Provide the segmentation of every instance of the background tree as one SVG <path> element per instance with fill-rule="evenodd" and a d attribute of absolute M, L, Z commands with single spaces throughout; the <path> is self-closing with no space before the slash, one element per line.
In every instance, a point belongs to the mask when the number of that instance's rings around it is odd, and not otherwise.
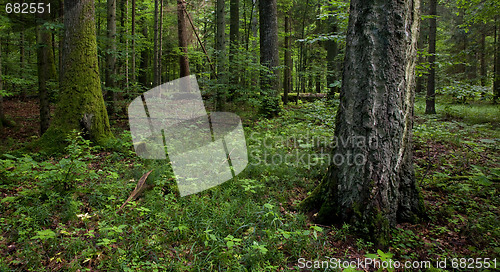
<path fill-rule="evenodd" d="M 3 86 L 2 66 L 2 54 L 1 37 L 0 39 L 0 134 L 2 134 L 4 125 L 6 122 L 5 113 L 4 115 L 3 98 L 3 91 L 4 93 Z"/>
<path fill-rule="evenodd" d="M 431 16 L 429 26 L 429 55 L 428 59 L 429 65 L 429 69 L 427 86 L 426 107 L 425 114 L 436 114 L 435 105 L 435 78 L 436 44 L 436 37 L 437 23 L 436 19 L 437 13 L 437 0 L 430 0 L 429 9 L 429 15 Z"/>
<path fill-rule="evenodd" d="M 225 100 L 225 90 L 224 92 L 226 81 L 226 54 L 225 31 L 226 26 L 225 21 L 225 0 L 217 0 L 216 5 L 216 37 L 215 48 L 217 56 L 217 77 L 216 109 L 218 111 L 222 111 L 224 106 Z"/>
<path fill-rule="evenodd" d="M 370 0 L 351 0 L 346 55 L 339 110 L 337 114 L 335 134 L 336 139 L 348 144 L 338 144 L 333 152 L 332 161 L 325 179 L 317 189 L 302 203 L 303 207 L 313 207 L 320 208 L 317 219 L 322 222 L 347 222 L 359 228 L 365 235 L 376 239 L 379 244 L 386 244 L 390 226 L 403 221 L 414 221 L 422 212 L 413 167 L 411 139 L 412 135 L 414 83 L 414 73 L 419 22 L 419 1 L 410 0 L 402 1 L 389 1 L 382 5 Z"/>
<path fill-rule="evenodd" d="M 106 95 L 106 99 L 108 103 L 108 112 L 112 115 L 114 112 L 114 108 L 116 100 L 116 92 L 115 88 L 116 86 L 115 82 L 116 78 L 116 52 L 117 48 L 116 43 L 117 28 L 116 23 L 116 0 L 107 0 L 107 41 L 106 64 L 105 77 Z"/>
<path fill-rule="evenodd" d="M 284 59 L 285 65 L 284 69 L 283 90 L 284 91 L 283 98 L 283 103 L 286 105 L 288 102 L 288 95 L 292 90 L 292 72 L 293 66 L 292 62 L 291 33 L 291 25 L 290 27 L 291 21 L 290 15 L 291 13 L 291 8 L 286 12 L 284 22 L 285 20 L 285 25 L 284 32 L 285 30 L 284 53 Z"/>
<path fill-rule="evenodd" d="M 94 0 L 64 0 L 64 36 L 62 74 L 60 82 L 60 97 L 54 119 L 49 129 L 41 139 L 51 146 L 61 146 L 67 134 L 72 130 L 83 131 L 93 140 L 98 143 L 103 143 L 112 136 L 102 93 L 98 67 L 94 9 Z"/>
<path fill-rule="evenodd" d="M 52 45 L 53 43 L 52 33 L 42 25 L 37 27 L 36 31 L 37 41 L 37 57 L 38 79 L 38 88 L 40 107 L 40 136 L 49 128 L 50 122 L 49 86 L 51 80 L 56 81 L 56 71 L 54 59 L 54 53 Z M 45 13 L 44 17 L 48 16 Z"/>
<path fill-rule="evenodd" d="M 160 81 L 159 76 L 159 23 L 159 0 L 155 0 L 154 19 L 154 39 L 153 60 L 153 86 L 158 86 Z"/>
<path fill-rule="evenodd" d="M 260 63 L 267 69 L 261 73 L 260 81 L 262 100 L 263 98 L 261 111 L 268 116 L 276 116 L 279 111 L 279 75 L 277 69 L 279 62 L 278 39 L 277 8 L 277 4 L 276 0 L 259 0 L 260 42 Z"/>
<path fill-rule="evenodd" d="M 189 71 L 188 48 L 188 37 L 187 25 L 185 16 L 186 12 L 186 4 L 184 0 L 177 0 L 178 8 L 178 34 L 179 48 L 181 49 L 181 53 L 179 57 L 180 73 L 180 77 L 189 76 Z"/>

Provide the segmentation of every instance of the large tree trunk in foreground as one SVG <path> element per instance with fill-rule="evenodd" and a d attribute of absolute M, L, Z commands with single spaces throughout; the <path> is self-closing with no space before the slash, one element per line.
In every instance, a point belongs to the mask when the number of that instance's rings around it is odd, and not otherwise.
<path fill-rule="evenodd" d="M 97 50 L 94 13 L 94 0 L 64 0 L 64 23 L 65 29 L 63 51 L 63 69 L 60 87 L 60 99 L 57 106 L 55 117 L 49 129 L 44 135 L 43 139 L 52 147 L 60 147 L 67 134 L 72 130 L 82 131 L 94 141 L 98 143 L 102 143 L 112 136 L 110 129 L 108 117 L 102 94 L 98 66 Z"/>
<path fill-rule="evenodd" d="M 260 64 L 269 69 L 269 72 L 262 72 L 260 78 L 261 94 L 263 100 L 261 112 L 269 116 L 276 116 L 280 110 L 279 105 L 279 75 L 276 69 L 279 64 L 278 37 L 277 10 L 277 0 L 260 0 L 259 3 L 260 39 Z"/>
<path fill-rule="evenodd" d="M 426 102 L 426 106 L 425 113 L 428 114 L 436 114 L 435 105 L 435 77 L 436 45 L 436 34 L 437 24 L 436 20 L 437 6 L 437 0 L 430 0 L 430 11 L 429 15 L 434 16 L 430 18 L 429 37 L 429 70 L 427 88 Z"/>
<path fill-rule="evenodd" d="M 346 222 L 355 226 L 362 234 L 374 240 L 380 245 L 386 245 L 390 226 L 395 226 L 397 222 L 416 220 L 421 213 L 423 208 L 420 203 L 419 191 L 416 184 L 412 162 L 412 127 L 416 54 L 419 20 L 419 0 L 396 1 L 392 0 L 380 4 L 370 0 L 351 0 L 351 6 L 340 105 L 336 121 L 335 138 L 338 143 L 332 155 L 328 174 L 319 187 L 302 204 L 304 208 L 320 208 L 317 220 L 325 223 Z"/>

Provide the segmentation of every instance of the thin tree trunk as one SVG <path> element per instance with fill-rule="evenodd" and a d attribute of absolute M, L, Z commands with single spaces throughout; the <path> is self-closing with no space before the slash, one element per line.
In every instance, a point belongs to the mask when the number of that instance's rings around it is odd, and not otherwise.
<path fill-rule="evenodd" d="M 327 79 L 328 91 L 329 89 L 328 95 L 329 99 L 334 98 L 334 95 L 340 91 L 340 87 L 335 87 L 334 85 L 336 78 L 336 76 L 340 74 L 338 71 L 335 59 L 339 53 L 338 46 L 337 42 L 334 39 L 326 41 L 327 57 Z M 337 24 L 334 18 L 331 18 L 328 23 L 329 29 L 333 33 L 331 34 L 336 34 L 338 30 L 337 29 Z"/>
<path fill-rule="evenodd" d="M 292 68 L 291 45 L 291 32 L 290 21 L 291 9 L 286 12 L 285 18 L 285 45 L 284 43 L 285 48 L 284 57 L 285 65 L 283 85 L 284 86 L 283 103 L 286 105 L 288 102 L 288 95 L 291 91 L 291 74 Z"/>
<path fill-rule="evenodd" d="M 239 65 L 235 61 L 234 57 L 237 53 L 239 46 L 239 27 L 240 29 L 239 22 L 240 18 L 239 17 L 239 4 L 240 0 L 230 0 L 230 42 L 229 61 L 231 69 L 230 78 L 230 85 L 231 87 L 229 91 L 229 100 L 233 100 L 235 93 L 237 83 L 238 85 L 240 72 L 239 69 Z"/>
<path fill-rule="evenodd" d="M 411 143 L 412 133 L 416 54 L 419 20 L 419 0 L 385 1 L 383 5 L 372 0 L 351 0 L 350 12 L 340 104 L 336 121 L 335 137 L 338 141 L 330 159 L 330 166 L 326 177 L 321 184 L 301 205 L 305 208 L 319 208 L 316 220 L 323 223 L 346 222 L 357 228 L 360 234 L 382 246 L 387 245 L 390 228 L 395 226 L 398 222 L 414 221 L 423 213 L 414 174 Z"/>
<path fill-rule="evenodd" d="M 52 81 L 55 82 L 56 78 L 56 73 L 53 46 L 53 37 L 51 33 L 42 26 L 38 26 L 36 29 L 37 51 L 37 61 L 38 83 L 39 100 L 40 122 L 40 135 L 42 135 L 46 132 L 50 125 L 50 111 L 48 82 Z M 39 20 L 46 20 L 50 19 L 50 14 L 45 13 L 37 16 Z"/>
<path fill-rule="evenodd" d="M 158 37 L 159 17 L 158 19 L 159 11 L 159 0 L 155 0 L 154 21 L 154 39 L 153 60 L 153 86 L 158 86 L 159 84 L 158 71 L 158 64 L 159 66 L 158 57 L 159 50 L 158 45 Z"/>
<path fill-rule="evenodd" d="M 20 75 L 22 79 L 24 79 L 25 63 L 25 36 L 24 31 L 21 31 L 20 34 L 20 45 L 19 43 L 20 49 Z M 23 100 L 26 99 L 26 91 L 24 87 L 21 87 L 20 93 L 21 97 Z"/>
<path fill-rule="evenodd" d="M 270 117 L 276 116 L 280 112 L 279 101 L 279 74 L 276 69 L 279 65 L 278 36 L 277 9 L 277 0 L 260 0 L 259 4 L 260 38 L 260 61 L 261 65 L 265 66 L 269 71 L 262 72 L 260 77 L 261 91 L 263 101 L 261 111 L 263 113 Z"/>
<path fill-rule="evenodd" d="M 131 21 L 131 34 L 132 38 L 131 51 L 131 66 L 132 82 L 135 83 L 136 81 L 136 59 L 135 55 L 136 53 L 135 49 L 136 41 L 136 35 L 135 37 L 136 31 L 136 0 L 132 0 Z"/>
<path fill-rule="evenodd" d="M 430 11 L 429 13 L 432 17 L 429 22 L 429 51 L 428 49 L 429 57 L 428 59 L 429 63 L 429 68 L 427 88 L 426 103 L 425 114 L 436 114 L 435 105 L 435 72 L 436 50 L 436 34 L 437 22 L 436 18 L 437 12 L 437 0 L 430 0 Z"/>
<path fill-rule="evenodd" d="M 0 94 L 0 135 L 3 134 L 4 125 L 5 121 L 5 116 L 3 102 L 3 95 Z M 3 90 L 3 84 L 2 65 L 2 45 L 1 36 L 0 39 L 0 90 Z"/>
<path fill-rule="evenodd" d="M 216 40 L 217 60 L 217 64 L 218 84 L 216 98 L 216 111 L 222 111 L 224 107 L 225 99 L 225 91 L 224 91 L 226 80 L 226 57 L 225 34 L 225 0 L 217 0 L 216 10 L 217 24 Z"/>
<path fill-rule="evenodd" d="M 148 77 L 148 68 L 150 65 L 150 52 L 149 48 L 144 48 L 141 53 L 141 58 L 139 76 L 139 82 L 145 87 L 151 87 L 150 82 L 150 77 Z M 147 24 L 143 16 L 142 23 L 142 33 L 145 39 L 148 40 L 148 29 Z"/>
<path fill-rule="evenodd" d="M 107 0 L 107 42 L 106 65 L 105 77 L 106 95 L 106 100 L 108 103 L 108 107 L 107 107 L 109 115 L 113 115 L 115 112 L 115 103 L 117 99 L 115 90 L 116 86 L 116 49 L 117 51 L 116 42 L 117 29 L 116 26 L 116 0 Z"/>
<path fill-rule="evenodd" d="M 481 86 L 486 86 L 487 73 L 486 56 L 486 37 L 485 33 L 481 33 L 481 37 L 480 62 L 480 80 Z"/>
<path fill-rule="evenodd" d="M 181 53 L 179 57 L 180 77 L 189 76 L 190 72 L 189 71 L 189 61 L 187 53 L 188 53 L 187 48 L 188 44 L 187 43 L 187 35 L 188 35 L 185 15 L 186 11 L 185 8 L 185 4 L 186 4 L 184 0 L 178 0 L 178 32 L 179 46 L 181 50 Z"/>
<path fill-rule="evenodd" d="M 163 20 L 164 10 L 163 3 L 164 5 L 164 0 L 160 0 L 160 12 L 159 17 L 160 15 L 159 25 L 158 44 L 159 42 L 158 62 L 158 85 L 160 85 L 162 81 L 162 69 L 163 49 Z"/>
<path fill-rule="evenodd" d="M 52 35 L 46 30 L 40 29 L 44 26 L 38 26 L 36 30 L 37 38 L 37 50 L 38 86 L 40 110 L 40 135 L 43 135 L 50 126 L 50 108 L 48 91 L 48 81 L 56 79 L 56 73 L 54 60 L 52 46 Z"/>
<path fill-rule="evenodd" d="M 494 70 L 493 89 L 493 103 L 497 103 L 500 98 L 500 35 L 499 24 L 498 15 L 495 19 L 495 34 L 494 32 L 495 40 L 495 47 L 494 66 Z"/>

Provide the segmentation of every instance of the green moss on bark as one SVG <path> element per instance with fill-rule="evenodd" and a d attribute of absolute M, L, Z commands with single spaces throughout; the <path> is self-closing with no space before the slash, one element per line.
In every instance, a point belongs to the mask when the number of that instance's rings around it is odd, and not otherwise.
<path fill-rule="evenodd" d="M 94 142 L 101 144 L 112 137 L 108 118 L 102 94 L 99 74 L 97 54 L 97 46 L 95 32 L 94 7 L 94 1 L 90 0 L 75 1 L 73 6 L 65 7 L 65 35 L 63 53 L 63 70 L 60 85 L 60 99 L 58 103 L 54 119 L 49 129 L 43 136 L 41 146 L 47 145 L 64 146 L 67 134 L 72 130 L 85 131 Z M 85 126 L 81 120 L 86 120 L 89 125 Z"/>

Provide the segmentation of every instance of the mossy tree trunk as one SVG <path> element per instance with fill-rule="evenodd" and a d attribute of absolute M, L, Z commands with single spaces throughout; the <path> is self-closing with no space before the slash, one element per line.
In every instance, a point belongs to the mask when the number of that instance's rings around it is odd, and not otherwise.
<path fill-rule="evenodd" d="M 94 142 L 101 143 L 112 136 L 102 93 L 98 65 L 94 10 L 94 0 L 64 0 L 64 23 L 65 29 L 64 33 L 62 75 L 60 82 L 60 99 L 57 106 L 56 113 L 49 129 L 44 135 L 44 140 L 53 146 L 61 146 L 62 141 L 71 130 L 84 131 Z"/>
<path fill-rule="evenodd" d="M 391 1 L 352 0 L 351 4 L 340 106 L 337 114 L 335 135 L 338 143 L 332 155 L 332 162 L 325 178 L 311 196 L 301 203 L 302 208 L 319 209 L 317 220 L 324 223 L 346 222 L 355 226 L 362 234 L 381 245 L 385 245 L 391 226 L 395 226 L 397 222 L 416 220 L 423 212 L 419 190 L 416 184 L 412 162 L 412 132 L 416 53 L 416 45 L 419 23 L 419 0 Z"/>

